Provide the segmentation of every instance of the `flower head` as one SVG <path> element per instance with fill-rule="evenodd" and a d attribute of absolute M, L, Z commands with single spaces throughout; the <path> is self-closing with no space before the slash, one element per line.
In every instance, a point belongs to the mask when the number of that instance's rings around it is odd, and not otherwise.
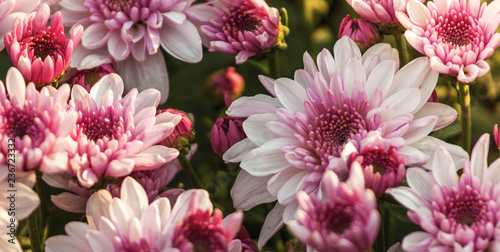
<path fill-rule="evenodd" d="M 114 64 L 105 63 L 90 69 L 84 69 L 76 71 L 71 77 L 71 83 L 74 85 L 80 85 L 84 87 L 89 93 L 91 88 L 99 80 L 104 76 L 111 73 L 116 73 L 116 68 Z"/>
<path fill-rule="evenodd" d="M 233 100 L 239 97 L 243 91 L 245 86 L 245 82 L 242 76 L 237 72 L 235 68 L 231 66 L 225 69 L 221 70 L 215 72 L 207 78 L 205 85 L 205 90 L 208 95 L 212 98 L 215 103 L 223 103 L 226 94 Z"/>
<path fill-rule="evenodd" d="M 419 225 L 424 230 L 408 234 L 402 241 L 402 248 L 406 251 L 419 251 L 433 249 L 480 251 L 496 251 L 500 246 L 500 239 L 498 235 L 500 228 L 500 209 L 499 205 L 500 199 L 500 187 L 499 182 L 500 160 L 497 160 L 487 168 L 487 156 L 489 144 L 489 134 L 484 134 L 478 141 L 471 154 L 471 160 L 464 163 L 463 173 L 459 178 L 452 158 L 445 148 L 441 147 L 437 149 L 432 164 L 432 171 L 428 172 L 416 167 L 407 169 L 407 180 L 410 187 L 401 187 L 390 189 L 386 191 L 409 210 L 408 215 L 412 221 Z"/>
<path fill-rule="evenodd" d="M 16 18 L 24 19 L 28 14 L 35 10 L 39 6 L 40 2 L 39 0 L 21 1 L 20 0 L 14 1 L 4 0 L 0 2 L 0 10 L 3 10 L 0 14 L 0 52 L 5 48 L 4 39 L 4 35 L 12 31 L 12 26 Z"/>
<path fill-rule="evenodd" d="M 225 116 L 217 119 L 215 122 L 210 134 L 210 139 L 213 151 L 218 155 L 221 156 L 233 145 L 247 137 L 243 129 L 242 124 L 245 118 L 235 117 L 229 116 Z"/>
<path fill-rule="evenodd" d="M 81 86 L 75 85 L 72 90 L 72 98 L 70 102 L 70 108 L 79 114 L 75 130 L 71 133 L 71 137 L 74 142 L 70 155 L 70 175 L 77 177 L 81 186 L 91 188 L 98 182 L 104 183 L 97 186 L 106 186 L 105 178 L 118 178 L 128 175 L 133 171 L 154 169 L 177 157 L 178 150 L 156 144 L 169 136 L 181 119 L 180 116 L 167 113 L 156 115 L 156 107 L 160 100 L 160 92 L 151 88 L 140 93 L 135 89 L 131 90 L 124 98 L 121 97 L 123 90 L 123 82 L 117 74 L 110 74 L 103 77 L 94 85 L 89 93 Z"/>
<path fill-rule="evenodd" d="M 421 53 L 430 57 L 430 64 L 432 69 L 439 73 L 455 76 L 461 82 L 468 83 L 487 73 L 491 69 L 485 60 L 491 56 L 500 43 L 500 33 L 495 33 L 500 21 L 500 6 L 494 2 L 488 5 L 484 3 L 480 8 L 480 0 L 454 0 L 448 1 L 442 0 L 428 1 L 426 6 L 418 1 L 410 0 L 407 5 L 408 16 L 404 13 L 398 13 L 398 19 L 407 30 L 405 36 L 411 46 Z"/>
<path fill-rule="evenodd" d="M 369 21 L 377 24 L 388 25 L 388 28 L 395 29 L 399 26 L 398 21 L 396 14 L 397 11 L 406 12 L 405 8 L 408 0 L 346 0 L 361 17 Z"/>
<path fill-rule="evenodd" d="M 207 249 L 221 246 L 227 248 L 234 246 L 232 242 L 238 231 L 242 221 L 243 214 L 239 211 L 229 215 L 223 222 L 221 212 L 216 209 L 214 210 L 207 191 L 201 190 L 189 190 L 181 194 L 172 209 L 168 198 L 159 198 L 149 204 L 145 190 L 133 179 L 128 177 L 122 183 L 120 197 L 113 198 L 107 190 L 101 190 L 90 197 L 87 207 L 87 219 L 89 224 L 74 222 L 67 224 L 65 229 L 68 235 L 61 235 L 50 237 L 46 242 L 46 251 L 61 251 L 70 246 L 77 251 L 152 251 L 163 251 L 167 249 L 178 249 L 178 251 L 193 251 L 193 248 Z"/>
<path fill-rule="evenodd" d="M 348 14 L 342 21 L 339 29 L 339 33 L 338 37 L 348 36 L 362 49 L 366 50 L 371 46 L 382 41 L 383 37 L 375 25 L 363 19 L 352 19 Z"/>
<path fill-rule="evenodd" d="M 315 195 L 310 196 L 301 190 L 297 195 L 297 199 L 299 203 L 299 208 L 296 213 L 294 220 L 290 221 L 287 225 L 292 234 L 308 246 L 308 250 L 312 249 L 323 252 L 330 251 L 365 251 L 370 250 L 374 241 L 377 236 L 380 223 L 380 217 L 377 210 L 376 200 L 375 196 L 371 190 L 365 189 L 364 185 L 363 176 L 359 163 L 354 162 L 349 179 L 345 183 L 340 181 L 333 171 L 329 171 L 325 172 L 322 182 L 322 187 L 323 197 L 320 198 Z"/>
<path fill-rule="evenodd" d="M 422 57 L 414 60 L 398 71 L 397 52 L 387 44 L 379 44 L 372 47 L 362 56 L 356 44 L 345 35 L 334 47 L 335 59 L 326 48 L 318 56 L 316 65 L 308 53 L 304 54 L 304 68 L 296 71 L 294 80 L 283 78 L 274 80 L 261 76 L 262 83 L 274 97 L 259 95 L 252 97 L 243 97 L 234 101 L 228 109 L 227 115 L 238 117 L 248 117 L 243 123 L 243 129 L 248 137 L 232 146 L 223 156 L 224 160 L 230 162 L 239 162 L 242 169 L 231 191 L 236 209 L 248 210 L 256 205 L 277 200 L 279 204 L 269 214 L 264 225 L 259 242 L 259 247 L 277 230 L 276 227 L 282 224 L 270 221 L 280 215 L 285 223 L 291 218 L 297 206 L 295 194 L 301 190 L 309 194 L 316 194 L 325 171 L 338 169 L 343 164 L 342 153 L 349 141 L 360 151 L 360 141 L 372 131 L 379 131 L 382 138 L 389 140 L 399 138 L 404 141 L 397 151 L 404 158 L 405 164 L 424 164 L 429 158 L 422 150 L 433 149 L 427 134 L 452 122 L 456 116 L 456 112 L 451 107 L 437 103 L 426 103 L 435 87 L 438 75 L 430 69 L 427 58 Z M 391 156 L 395 152 L 388 150 Z"/>
<path fill-rule="evenodd" d="M 74 49 L 80 41 L 84 29 L 80 26 L 75 27 L 72 31 L 70 39 L 67 39 L 64 30 L 62 18 L 59 12 L 54 13 L 51 19 L 50 25 L 46 27 L 48 21 L 50 16 L 50 10 L 47 4 L 42 4 L 38 11 L 29 15 L 25 19 L 18 18 L 14 23 L 12 32 L 5 35 L 4 41 L 8 53 L 14 66 L 18 68 L 21 72 L 26 81 L 30 81 L 39 86 L 55 83 L 63 75 L 70 63 L 70 59 Z"/>
<path fill-rule="evenodd" d="M 161 142 L 163 145 L 179 149 L 184 147 L 189 146 L 189 144 L 193 139 L 195 134 L 193 126 L 193 122 L 186 113 L 179 110 L 173 109 L 166 109 L 157 111 L 157 115 L 164 113 L 169 113 L 173 115 L 181 116 L 181 120 L 176 126 L 173 132 Z"/>
<path fill-rule="evenodd" d="M 27 85 L 18 69 L 12 67 L 8 71 L 6 79 L 7 94 L 2 82 L 0 86 L 0 166 L 7 168 L 9 154 L 15 154 L 15 168 L 19 171 L 37 169 L 44 173 L 56 173 L 65 171 L 68 167 L 68 156 L 67 151 L 69 147 L 67 139 L 70 131 L 74 130 L 77 114 L 73 111 L 68 111 L 66 102 L 69 97 L 70 89 L 68 85 L 63 85 L 57 90 L 51 87 L 44 87 L 38 92 L 32 82 Z M 11 153 L 12 149 L 15 149 L 15 153 Z"/>
<path fill-rule="evenodd" d="M 244 63 L 250 57 L 263 52 L 269 51 L 276 44 L 280 30 L 280 18 L 278 10 L 274 8 L 270 8 L 264 0 L 218 0 L 213 2 L 213 9 L 216 17 L 200 28 L 210 41 L 207 46 L 211 52 L 221 52 L 232 55 L 236 55 L 236 64 Z"/>

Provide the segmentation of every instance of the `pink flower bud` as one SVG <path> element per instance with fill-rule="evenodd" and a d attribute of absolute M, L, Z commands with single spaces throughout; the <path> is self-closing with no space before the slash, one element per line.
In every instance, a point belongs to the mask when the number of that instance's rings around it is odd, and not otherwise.
<path fill-rule="evenodd" d="M 236 143 L 243 139 L 247 137 L 243 129 L 242 124 L 245 118 L 241 118 L 229 116 L 224 116 L 216 120 L 214 125 L 212 129 L 210 138 L 212 147 L 215 153 L 221 156 L 232 146 Z"/>
<path fill-rule="evenodd" d="M 102 64 L 94 68 L 78 70 L 75 74 L 73 74 L 71 78 L 71 82 L 74 86 L 75 84 L 83 86 L 86 90 L 90 92 L 91 87 L 100 79 L 104 76 L 111 73 L 116 73 L 116 67 L 112 64 Z"/>
<path fill-rule="evenodd" d="M 226 94 L 233 100 L 241 96 L 245 86 L 245 82 L 242 76 L 237 72 L 235 68 L 231 66 L 226 68 L 227 69 L 217 71 L 208 77 L 205 86 L 205 90 L 208 95 L 217 103 L 222 103 Z"/>
<path fill-rule="evenodd" d="M 170 147 L 177 148 L 177 149 L 189 146 L 189 142 L 194 138 L 194 133 L 193 124 L 191 120 L 186 113 L 175 109 L 167 109 L 163 110 L 158 110 L 157 115 L 165 112 L 176 115 L 181 115 L 182 117 L 181 121 L 177 125 L 172 133 L 168 137 L 163 140 L 161 144 Z"/>
<path fill-rule="evenodd" d="M 377 27 L 373 24 L 363 19 L 352 19 L 348 14 L 342 21 L 339 30 L 339 38 L 347 36 L 353 40 L 362 49 L 367 49 L 371 46 L 377 43 L 382 41 L 382 36 L 379 31 Z"/>
<path fill-rule="evenodd" d="M 499 149 L 500 149 L 500 139 L 498 127 L 498 124 L 495 124 L 493 131 L 494 131 L 494 139 L 496 144 Z"/>

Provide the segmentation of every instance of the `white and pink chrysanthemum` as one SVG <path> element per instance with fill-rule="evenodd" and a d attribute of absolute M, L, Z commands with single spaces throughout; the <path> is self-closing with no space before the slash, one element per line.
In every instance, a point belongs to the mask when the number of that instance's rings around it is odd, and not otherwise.
<path fill-rule="evenodd" d="M 30 188 L 34 187 L 35 179 L 28 179 L 29 177 L 34 178 L 34 173 L 30 172 L 16 172 L 14 166 L 14 172 L 9 173 L 9 169 L 0 166 L 0 196 L 2 199 L 0 202 L 0 239 L 3 239 L 0 243 L 0 251 L 13 252 L 21 252 L 23 251 L 19 242 L 15 236 L 18 225 L 18 221 L 26 218 L 39 207 L 40 201 L 38 194 Z M 9 176 L 15 173 L 16 177 Z M 15 218 L 15 223 L 10 220 Z"/>
<path fill-rule="evenodd" d="M 78 222 L 72 222 L 66 225 L 66 231 L 68 235 L 60 235 L 49 238 L 46 242 L 46 248 L 47 252 L 56 251 L 118 251 L 192 251 L 196 248 L 205 249 L 200 251 L 219 251 L 210 249 L 222 247 L 226 250 L 240 244 L 238 240 L 233 240 L 240 228 L 243 216 L 242 212 L 235 212 L 222 220 L 222 214 L 218 209 L 214 210 L 207 191 L 201 190 L 189 190 L 181 194 L 172 209 L 168 198 L 158 198 L 149 205 L 147 195 L 143 188 L 133 178 L 126 178 L 122 184 L 120 198 L 113 198 L 108 191 L 102 190 L 91 196 L 87 205 L 87 219 L 89 224 Z"/>
<path fill-rule="evenodd" d="M 202 58 L 202 41 L 197 29 L 187 16 L 188 11 L 190 15 L 195 16 L 196 11 L 191 11 L 194 0 L 133 0 L 129 1 L 111 0 L 62 0 L 60 3 L 64 26 L 74 28 L 80 24 L 86 29 L 83 34 L 81 46 L 76 48 L 71 66 L 80 69 L 92 68 L 104 63 L 109 63 L 108 55 L 110 55 L 116 63 L 118 72 L 124 79 L 126 90 L 137 88 L 141 91 L 147 88 L 156 88 L 162 92 L 162 102 L 166 101 L 168 92 L 168 77 L 163 54 L 159 52 L 160 47 L 174 57 L 183 61 L 193 63 L 199 62 Z M 136 86 L 141 78 L 148 78 L 147 85 Z"/>
<path fill-rule="evenodd" d="M 406 12 L 406 5 L 409 0 L 346 0 L 360 16 L 371 22 L 378 24 L 391 24 L 398 23 L 396 12 L 398 11 L 402 12 Z"/>
<path fill-rule="evenodd" d="M 497 0 L 489 4 L 484 3 L 480 6 L 480 0 L 436 0 L 427 2 L 427 7 L 418 1 L 410 0 L 407 5 L 408 16 L 404 13 L 397 13 L 398 19 L 407 30 L 405 36 L 411 46 L 421 53 L 430 57 L 430 64 L 432 69 L 439 73 L 456 76 L 459 81 L 466 83 L 471 82 L 489 71 L 490 67 L 485 60 L 491 56 L 500 43 L 500 34 L 496 33 L 500 20 L 500 5 Z"/>
<path fill-rule="evenodd" d="M 373 192 L 364 186 L 363 172 L 359 163 L 354 162 L 348 179 L 344 182 L 340 182 L 339 179 L 333 171 L 326 171 L 322 180 L 322 198 L 315 195 L 309 195 L 302 190 L 297 193 L 297 199 L 299 203 L 299 208 L 296 213 L 294 219 L 287 224 L 289 231 L 307 246 L 308 250 L 324 252 L 331 251 L 369 251 L 378 234 L 380 223 L 380 216 L 377 210 L 376 198 Z"/>
<path fill-rule="evenodd" d="M 430 69 L 428 59 L 423 57 L 414 60 L 398 71 L 397 51 L 386 44 L 379 44 L 372 47 L 362 56 L 356 44 L 346 36 L 335 44 L 334 51 L 335 57 L 326 49 L 319 54 L 316 65 L 308 53 L 304 55 L 305 68 L 296 71 L 294 80 L 281 78 L 275 81 L 261 76 L 262 83 L 274 97 L 263 95 L 241 98 L 233 102 L 227 112 L 229 116 L 248 117 L 242 125 L 248 138 L 237 143 L 224 154 L 224 161 L 239 162 L 242 169 L 231 191 L 235 207 L 246 211 L 259 204 L 278 200 L 278 204 L 268 215 L 259 239 L 260 247 L 286 222 L 292 217 L 297 207 L 295 194 L 301 190 L 309 194 L 317 193 L 324 170 L 334 170 L 342 164 L 341 153 L 350 140 L 359 149 L 359 142 L 371 131 L 380 131 L 381 136 L 386 139 L 402 138 L 404 146 L 397 150 L 407 164 L 424 164 L 430 157 L 425 153 L 435 145 L 426 143 L 440 140 L 427 136 L 431 131 L 444 127 L 455 119 L 457 111 L 446 105 L 427 102 L 437 82 L 438 74 Z M 459 157 L 468 157 L 462 149 L 452 148 Z"/>
<path fill-rule="evenodd" d="M 244 63 L 250 57 L 263 52 L 269 51 L 275 44 L 279 35 L 280 23 L 279 11 L 275 8 L 270 8 L 264 0 L 217 0 L 208 3 L 213 6 L 213 11 L 216 16 L 200 28 L 208 39 L 206 45 L 211 52 L 221 52 L 232 55 L 236 55 L 236 64 Z"/>
<path fill-rule="evenodd" d="M 4 39 L 4 35 L 11 32 L 14 21 L 18 18 L 24 19 L 27 15 L 29 13 L 35 10 L 40 4 L 40 0 L 1 0 L 0 3 L 0 52 L 5 48 Z"/>
<path fill-rule="evenodd" d="M 9 146 L 15 148 L 15 166 L 18 171 L 37 169 L 44 173 L 56 173 L 65 171 L 68 167 L 68 156 L 67 151 L 69 147 L 67 138 L 70 132 L 74 130 L 77 117 L 77 113 L 73 111 L 67 111 L 67 101 L 69 97 L 70 89 L 68 85 L 63 85 L 57 90 L 51 87 L 44 87 L 38 92 L 33 83 L 26 84 L 22 75 L 16 68 L 10 68 L 7 74 L 6 80 L 7 94 L 2 82 L 0 86 L 0 170 L 7 170 L 8 155 L 12 153 Z"/>
<path fill-rule="evenodd" d="M 75 111 L 79 114 L 75 129 L 70 135 L 74 142 L 70 154 L 69 167 L 70 175 L 77 177 L 81 186 L 90 188 L 107 177 L 116 178 L 126 176 L 133 171 L 154 169 L 177 157 L 178 150 L 156 144 L 171 133 L 180 120 L 180 116 L 167 113 L 163 113 L 156 116 L 156 107 L 160 101 L 160 91 L 153 89 L 148 89 L 139 93 L 136 88 L 132 90 L 123 98 L 121 97 L 124 87 L 121 78 L 115 74 L 110 74 L 100 79 L 92 88 L 89 94 L 83 87 L 77 85 L 73 87 L 71 96 L 70 109 Z"/>
<path fill-rule="evenodd" d="M 80 41 L 84 29 L 80 26 L 75 27 L 71 33 L 71 37 L 67 40 L 64 30 L 61 14 L 57 11 L 51 18 L 50 26 L 46 26 L 50 16 L 50 10 L 48 4 L 42 4 L 38 11 L 29 15 L 25 19 L 17 18 L 13 25 L 12 33 L 6 34 L 4 40 L 6 49 L 14 66 L 18 68 L 21 72 L 26 81 L 34 82 L 37 86 L 41 86 L 56 83 L 59 78 L 63 75 L 70 63 L 70 59 L 74 49 Z"/>
<path fill-rule="evenodd" d="M 500 175 L 500 158 L 487 167 L 487 156 L 489 148 L 489 135 L 485 134 L 479 139 L 472 152 L 470 161 L 465 161 L 463 172 L 459 179 L 453 159 L 444 147 L 437 148 L 432 164 L 432 171 L 428 172 L 418 167 L 409 168 L 407 172 L 407 181 L 410 187 L 401 187 L 389 189 L 388 193 L 409 210 L 408 215 L 412 221 L 419 225 L 424 230 L 411 233 L 403 238 L 402 247 L 405 251 L 425 251 L 429 250 L 464 251 L 498 251 L 500 247 L 500 206 Z"/>

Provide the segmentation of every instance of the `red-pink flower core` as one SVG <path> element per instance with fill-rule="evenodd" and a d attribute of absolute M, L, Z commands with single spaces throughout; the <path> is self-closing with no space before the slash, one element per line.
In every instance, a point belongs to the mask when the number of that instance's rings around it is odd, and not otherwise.
<path fill-rule="evenodd" d="M 223 251 L 227 251 L 227 242 L 224 231 L 222 228 L 222 213 L 216 208 L 212 217 L 209 210 L 205 211 L 200 209 L 197 209 L 184 218 L 181 225 L 177 227 L 174 243 L 174 247 L 182 250 L 191 247 L 192 251 L 200 252 Z"/>
<path fill-rule="evenodd" d="M 66 39 L 64 32 L 58 31 L 53 31 L 50 26 L 42 30 L 38 31 L 38 33 L 32 36 L 25 38 L 18 43 L 20 43 L 21 51 L 27 50 L 30 58 L 40 58 L 42 61 L 48 56 L 52 58 L 57 59 L 58 56 L 65 57 L 65 47 L 64 43 Z"/>
<path fill-rule="evenodd" d="M 19 137 L 21 140 L 25 135 L 29 136 L 34 146 L 38 146 L 44 138 L 43 130 L 41 131 L 38 124 L 44 123 L 40 121 L 41 118 L 35 110 L 30 113 L 16 106 L 12 106 L 4 115 L 0 116 L 2 127 L 0 127 L 0 134 L 8 136 L 11 138 Z M 46 127 L 44 126 L 42 129 Z"/>
<path fill-rule="evenodd" d="M 238 32 L 243 31 L 255 31 L 258 25 L 261 25 L 261 20 L 268 18 L 268 14 L 261 9 L 255 8 L 254 4 L 247 0 L 248 1 L 242 1 L 241 6 L 234 6 L 230 8 L 228 13 L 222 19 L 225 23 L 222 29 L 226 35 L 231 36 L 234 38 L 238 38 Z"/>
<path fill-rule="evenodd" d="M 105 109 L 101 109 L 97 111 L 98 112 L 89 109 L 81 110 L 82 115 L 77 122 L 77 132 L 81 132 L 90 140 L 96 142 L 101 139 L 119 139 L 124 129 L 124 120 L 122 116 L 118 115 L 113 112 L 113 108 L 109 107 L 111 108 Z"/>
<path fill-rule="evenodd" d="M 440 15 L 435 15 L 438 13 L 434 13 L 433 17 L 428 25 L 428 31 L 432 34 L 436 31 L 441 41 L 437 41 L 447 43 L 450 48 L 456 48 L 466 46 L 468 50 L 475 50 L 475 47 L 478 47 L 482 38 L 483 33 L 479 26 L 476 18 L 469 13 L 466 9 L 462 9 L 458 6 L 455 6 L 455 8 Z M 467 46 L 473 44 L 472 48 Z"/>

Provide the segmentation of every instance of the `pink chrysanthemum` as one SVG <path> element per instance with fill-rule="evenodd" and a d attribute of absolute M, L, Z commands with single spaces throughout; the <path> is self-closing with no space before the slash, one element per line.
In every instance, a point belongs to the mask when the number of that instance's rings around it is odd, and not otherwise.
<path fill-rule="evenodd" d="M 200 28 L 207 37 L 210 42 L 205 44 L 211 52 L 221 52 L 232 55 L 236 55 L 236 64 L 244 63 L 250 57 L 262 52 L 270 50 L 276 42 L 279 34 L 280 24 L 280 17 L 277 8 L 270 8 L 264 0 L 217 0 L 210 3 L 213 7 L 215 18 Z"/>
<path fill-rule="evenodd" d="M 160 100 L 160 91 L 152 89 L 148 89 L 140 93 L 135 89 L 131 90 L 123 99 L 121 96 L 124 88 L 121 78 L 115 74 L 106 75 L 94 85 L 89 93 L 82 87 L 78 85 L 73 87 L 70 108 L 79 114 L 75 130 L 71 133 L 71 137 L 74 141 L 74 145 L 70 153 L 70 175 L 77 177 L 81 186 L 91 188 L 98 182 L 104 182 L 106 177 L 116 178 L 126 176 L 133 171 L 154 169 L 177 157 L 178 153 L 176 149 L 170 148 L 156 144 L 168 136 L 180 121 L 180 116 L 167 113 L 163 113 L 156 116 L 156 108 Z"/>
<path fill-rule="evenodd" d="M 466 83 L 471 82 L 489 71 L 490 67 L 485 60 L 491 56 L 500 43 L 500 33 L 495 33 L 500 21 L 500 5 L 495 1 L 488 5 L 484 3 L 480 6 L 480 0 L 436 0 L 427 2 L 427 6 L 415 0 L 410 0 L 407 5 L 408 16 L 404 13 L 397 13 L 398 18 L 402 25 L 408 29 L 404 34 L 410 45 L 421 53 L 430 57 L 430 64 L 432 69 L 439 73 L 456 76 L 459 81 Z"/>
<path fill-rule="evenodd" d="M 52 16 L 50 25 L 46 27 L 48 21 L 50 16 L 50 10 L 47 4 L 42 4 L 39 10 L 23 19 L 19 18 L 14 22 L 12 32 L 5 35 L 4 41 L 8 53 L 14 66 L 18 68 L 21 72 L 26 81 L 34 82 L 37 86 L 41 86 L 57 82 L 63 75 L 70 63 L 70 59 L 74 49 L 79 42 L 83 32 L 82 26 L 76 26 L 72 31 L 70 39 L 67 39 L 63 27 L 61 14 L 57 12 Z"/>
<path fill-rule="evenodd" d="M 12 26 L 17 17 L 23 19 L 27 16 L 27 14 L 35 10 L 39 6 L 40 2 L 39 0 L 32 0 L 26 1 L 18 0 L 11 1 L 13 0 L 2 0 L 0 3 L 0 10 L 2 10 L 0 13 L 0 52 L 5 48 L 4 39 L 5 34 L 12 32 Z"/>
<path fill-rule="evenodd" d="M 310 196 L 302 190 L 297 193 L 297 199 L 300 206 L 295 215 L 295 219 L 290 221 L 287 225 L 291 233 L 308 246 L 308 251 L 316 250 L 321 252 L 334 251 L 369 251 L 378 234 L 380 223 L 380 218 L 377 208 L 376 200 L 375 196 L 371 190 L 365 189 L 363 175 L 360 164 L 354 161 L 349 177 L 345 183 L 339 181 L 339 179 L 333 171 L 326 171 L 322 180 L 322 199 L 314 195 Z"/>
<path fill-rule="evenodd" d="M 230 215 L 223 221 L 221 212 L 216 209 L 212 215 L 213 207 L 207 191 L 201 190 L 188 190 L 179 196 L 173 208 L 167 198 L 158 198 L 149 205 L 146 193 L 142 187 L 132 178 L 126 178 L 122 184 L 120 198 L 113 198 L 108 191 L 102 190 L 91 196 L 87 205 L 87 219 L 89 224 L 74 222 L 67 224 L 65 229 L 68 235 L 61 235 L 50 237 L 46 242 L 46 251 L 90 251 L 94 252 L 107 251 L 169 251 L 193 251 L 194 245 L 204 249 L 220 245 L 224 243 L 227 248 L 234 246 L 233 239 L 240 228 L 243 216 L 242 212 L 236 212 Z M 192 229 L 198 227 L 205 227 L 206 229 Z M 194 222 L 190 220 L 200 220 L 200 222 Z M 216 251 L 214 250 L 200 250 L 204 251 Z"/>
<path fill-rule="evenodd" d="M 354 19 L 347 15 L 342 21 L 339 28 L 339 38 L 347 36 L 353 40 L 362 49 L 366 50 L 371 46 L 377 43 L 382 42 L 383 38 L 377 27 L 373 24 L 362 18 L 360 19 Z"/>
<path fill-rule="evenodd" d="M 108 0 L 61 0 L 60 5 L 65 27 L 75 27 L 80 24 L 85 28 L 81 45 L 76 48 L 71 66 L 80 69 L 93 68 L 101 64 L 110 62 L 108 58 L 110 54 L 116 63 L 117 71 L 123 79 L 127 91 L 137 87 L 140 91 L 150 88 L 157 88 L 162 94 L 162 104 L 168 97 L 169 84 L 165 61 L 162 53 L 158 53 L 161 47 L 174 57 L 183 61 L 193 63 L 199 62 L 202 58 L 202 41 L 197 29 L 189 17 L 197 15 L 196 9 L 191 6 L 194 0 L 132 0 L 128 1 Z M 142 85 L 137 86 L 142 80 L 147 80 Z"/>
<path fill-rule="evenodd" d="M 408 215 L 412 221 L 421 226 L 423 230 L 411 233 L 403 238 L 402 247 L 405 251 L 425 251 L 429 250 L 464 251 L 499 251 L 500 247 L 500 204 L 500 172 L 500 158 L 487 167 L 487 158 L 489 143 L 489 134 L 484 134 L 478 141 L 472 152 L 470 161 L 465 161 L 463 173 L 459 178 L 452 158 L 445 148 L 441 147 L 437 149 L 432 164 L 432 172 L 428 172 L 418 168 L 409 168 L 407 172 L 407 180 L 410 187 L 401 187 L 389 189 L 388 193 L 409 210 Z"/>
<path fill-rule="evenodd" d="M 346 0 L 360 16 L 371 22 L 378 24 L 397 24 L 398 20 L 396 14 L 397 11 L 406 12 L 406 5 L 409 0 Z"/>
<path fill-rule="evenodd" d="M 8 154 L 15 154 L 15 167 L 17 171 L 37 169 L 44 173 L 56 173 L 66 171 L 68 159 L 67 150 L 69 146 L 67 138 L 70 131 L 74 130 L 77 114 L 73 111 L 68 111 L 66 102 L 69 97 L 70 89 L 68 85 L 63 85 L 57 90 L 51 87 L 44 87 L 38 92 L 33 83 L 26 84 L 20 72 L 15 68 L 9 68 L 6 79 L 7 95 L 3 83 L 0 83 L 0 169 L 7 169 L 8 159 Z M 13 153 L 11 149 L 16 149 Z"/>
<path fill-rule="evenodd" d="M 229 162 L 239 162 L 243 171 L 239 174 L 231 191 L 234 204 L 237 209 L 247 210 L 256 205 L 277 200 L 278 204 L 268 215 L 259 239 L 259 247 L 263 246 L 267 239 L 292 217 L 297 205 L 295 194 L 301 190 L 309 194 L 317 194 L 324 171 L 338 169 L 342 163 L 341 154 L 349 140 L 359 149 L 359 142 L 371 131 L 380 131 L 382 137 L 388 139 L 401 138 L 405 144 L 397 151 L 404 159 L 406 164 L 424 164 L 428 159 L 428 155 L 424 152 L 435 147 L 430 143 L 438 140 L 427 136 L 431 131 L 444 127 L 455 119 L 456 111 L 449 106 L 437 103 L 426 103 L 434 88 L 439 75 L 430 69 L 428 59 L 423 57 L 414 60 L 398 71 L 397 51 L 386 44 L 379 44 L 372 47 L 362 56 L 356 44 L 349 37 L 344 37 L 335 44 L 334 51 L 335 59 L 329 51 L 325 49 L 318 55 L 317 66 L 307 52 L 304 56 L 305 69 L 296 71 L 294 80 L 283 78 L 274 81 L 264 76 L 260 79 L 274 97 L 262 95 L 241 98 L 233 102 L 227 112 L 229 116 L 248 117 L 243 124 L 243 129 L 248 137 L 232 146 L 222 157 Z M 463 150 L 458 150 L 456 155 L 467 156 Z M 281 218 L 281 223 L 275 220 Z"/>

